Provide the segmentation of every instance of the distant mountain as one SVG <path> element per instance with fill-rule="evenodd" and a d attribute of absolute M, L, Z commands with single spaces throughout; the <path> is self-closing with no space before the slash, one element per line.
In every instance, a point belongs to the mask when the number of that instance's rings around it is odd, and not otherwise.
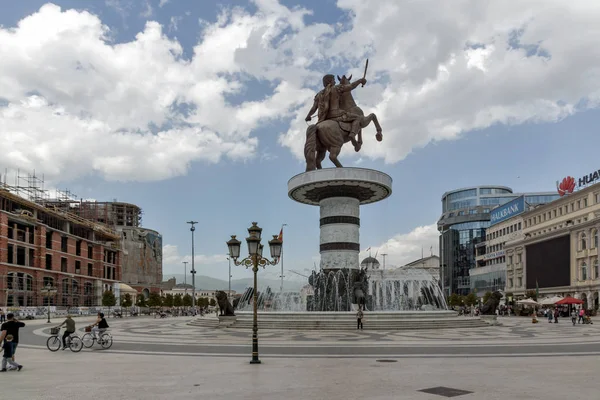
<path fill-rule="evenodd" d="M 196 275 L 195 282 L 197 290 L 228 290 L 228 281 L 202 275 Z M 245 278 L 243 279 L 236 279 L 231 281 L 231 289 L 239 293 L 244 292 L 249 287 L 253 286 L 253 278 Z M 280 287 L 281 283 L 279 280 L 267 279 L 261 279 L 259 276 L 258 283 L 259 288 L 270 286 L 273 291 L 278 291 Z M 309 282 L 293 281 L 284 281 L 284 291 L 298 291 Z M 177 283 L 184 283 L 184 278 L 183 274 L 172 274 L 170 275 L 164 275 L 163 278 L 165 281 L 174 277 L 177 281 Z M 191 284 L 191 276 L 187 275 L 186 283 Z"/>

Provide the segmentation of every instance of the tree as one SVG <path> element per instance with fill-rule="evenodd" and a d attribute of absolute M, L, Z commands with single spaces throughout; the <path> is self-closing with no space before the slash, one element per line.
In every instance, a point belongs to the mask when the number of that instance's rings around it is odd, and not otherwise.
<path fill-rule="evenodd" d="M 116 298 L 113 292 L 111 291 L 105 291 L 102 296 L 102 305 L 109 308 L 116 305 Z"/>
<path fill-rule="evenodd" d="M 148 306 L 151 307 L 158 307 L 162 305 L 162 300 L 159 294 L 157 293 L 150 293 L 150 295 L 148 301 Z"/>
<path fill-rule="evenodd" d="M 183 304 L 182 295 L 180 294 L 178 294 L 174 296 L 174 298 L 173 305 L 176 307 L 181 307 Z"/>
<path fill-rule="evenodd" d="M 133 303 L 131 295 L 128 293 L 126 294 L 125 294 L 121 301 L 121 306 L 126 308 L 131 307 Z"/>
<path fill-rule="evenodd" d="M 473 306 L 478 303 L 478 298 L 476 294 L 477 293 L 472 292 L 465 296 L 464 301 L 467 306 Z"/>
<path fill-rule="evenodd" d="M 182 299 L 182 303 L 184 307 L 191 307 L 192 305 L 192 296 L 189 294 L 185 294 Z"/>
<path fill-rule="evenodd" d="M 140 307 L 147 307 L 146 300 L 145 296 L 142 294 L 140 294 L 137 299 L 137 305 Z"/>
<path fill-rule="evenodd" d="M 451 307 L 456 307 L 461 305 L 462 303 L 462 301 L 461 296 L 455 293 L 453 293 L 449 296 L 448 301 L 448 305 Z"/>
<path fill-rule="evenodd" d="M 485 293 L 483 297 L 483 303 L 486 303 L 489 298 L 491 297 L 492 293 L 493 292 L 489 291 Z"/>
<path fill-rule="evenodd" d="M 198 307 L 202 307 L 204 308 L 208 307 L 209 303 L 208 298 L 204 297 L 202 297 L 197 299 L 197 305 Z"/>
<path fill-rule="evenodd" d="M 210 306 L 216 306 L 216 304 L 217 304 L 215 299 L 213 298 L 211 298 L 209 302 Z"/>
<path fill-rule="evenodd" d="M 131 295 L 128 293 L 126 294 L 125 294 L 121 300 L 121 306 L 126 309 L 125 310 L 129 309 L 129 307 L 131 307 L 133 303 Z"/>
<path fill-rule="evenodd" d="M 167 294 L 164 298 L 163 305 L 170 308 L 173 307 L 174 296 L 171 294 Z"/>
<path fill-rule="evenodd" d="M 526 298 L 530 298 L 534 300 L 535 301 L 537 301 L 537 295 L 536 290 L 528 290 L 525 295 L 526 295 Z"/>

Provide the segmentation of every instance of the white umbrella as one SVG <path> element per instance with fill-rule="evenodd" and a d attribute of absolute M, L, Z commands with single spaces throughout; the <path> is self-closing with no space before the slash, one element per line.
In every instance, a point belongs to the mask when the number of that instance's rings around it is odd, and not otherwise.
<path fill-rule="evenodd" d="M 561 300 L 563 298 L 560 296 L 552 296 L 554 297 L 550 297 L 542 299 L 540 302 L 541 305 L 553 305 L 557 302 Z"/>
<path fill-rule="evenodd" d="M 535 301 L 535 300 L 528 298 L 526 299 L 517 301 L 517 304 L 526 305 L 531 305 L 533 306 L 541 304 Z"/>

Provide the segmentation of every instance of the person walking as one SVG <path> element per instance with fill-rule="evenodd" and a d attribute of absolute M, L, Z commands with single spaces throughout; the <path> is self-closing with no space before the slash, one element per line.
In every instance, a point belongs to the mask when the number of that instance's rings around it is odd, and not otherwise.
<path fill-rule="evenodd" d="M 558 307 L 556 307 L 554 311 L 554 323 L 558 323 L 558 319 L 559 313 Z"/>
<path fill-rule="evenodd" d="M 578 314 L 575 308 L 573 308 L 571 312 L 571 316 L 572 324 L 575 325 L 577 320 L 577 316 Z"/>
<path fill-rule="evenodd" d="M 26 326 L 24 323 L 19 321 L 15 318 L 13 313 L 7 313 L 7 322 L 3 323 L 0 328 L 0 344 L 9 334 L 14 338 L 11 340 L 13 349 L 12 352 L 12 360 L 15 361 L 15 355 L 16 351 L 19 341 L 19 329 Z"/>
<path fill-rule="evenodd" d="M 362 320 L 364 316 L 362 309 L 362 306 L 359 306 L 359 309 L 356 315 L 357 319 L 357 331 L 358 329 L 362 330 L 363 328 L 363 324 Z"/>
<path fill-rule="evenodd" d="M 585 310 L 583 306 L 582 306 L 579 311 L 579 318 L 577 322 L 578 323 L 584 323 Z"/>
<path fill-rule="evenodd" d="M 4 309 L 0 309 L 0 324 L 5 322 L 6 320 L 6 315 Z"/>
<path fill-rule="evenodd" d="M 7 372 L 7 366 L 11 366 L 13 369 L 17 369 L 19 371 L 24 367 L 13 360 L 14 353 L 13 340 L 13 335 L 9 334 L 4 338 L 4 343 L 2 347 L 4 351 L 1 366 L 0 372 Z"/>

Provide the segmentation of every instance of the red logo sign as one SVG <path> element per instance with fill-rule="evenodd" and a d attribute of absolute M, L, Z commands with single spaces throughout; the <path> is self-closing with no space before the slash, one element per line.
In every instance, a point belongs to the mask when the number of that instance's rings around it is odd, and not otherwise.
<path fill-rule="evenodd" d="M 567 194 L 571 194 L 574 190 L 576 185 L 574 177 L 568 176 L 564 178 L 560 184 L 557 181 L 557 190 L 559 194 L 561 197 Z"/>

